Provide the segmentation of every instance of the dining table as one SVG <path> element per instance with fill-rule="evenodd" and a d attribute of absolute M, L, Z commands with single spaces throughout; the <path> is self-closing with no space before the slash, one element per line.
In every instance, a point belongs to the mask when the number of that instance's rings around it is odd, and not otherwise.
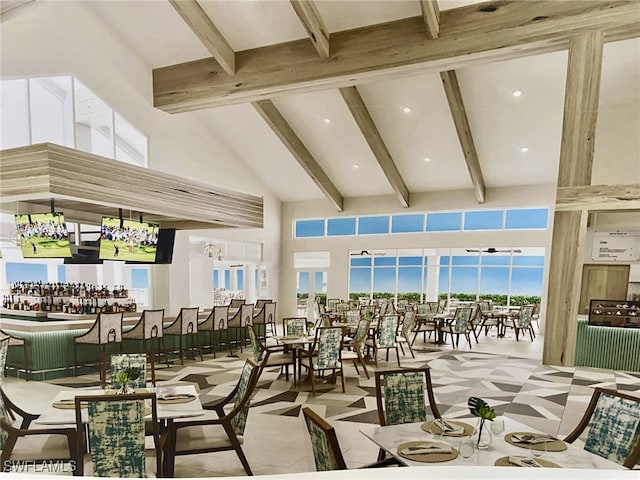
<path fill-rule="evenodd" d="M 298 360 L 300 350 L 306 349 L 315 342 L 315 335 L 287 335 L 283 336 L 276 336 L 275 339 L 279 345 L 283 345 L 286 351 L 292 351 L 293 367 L 293 386 L 299 386 L 300 382 L 299 378 L 301 374 L 300 366 Z"/>
<path fill-rule="evenodd" d="M 473 453 L 468 459 L 457 453 L 462 439 L 475 443 L 474 437 L 454 436 L 441 436 L 435 438 L 423 428 L 426 422 L 421 422 L 382 426 L 371 425 L 362 427 L 360 431 L 363 435 L 396 459 L 401 465 L 410 466 L 468 466 L 472 467 L 487 466 L 517 466 L 508 460 L 532 459 L 529 444 L 516 444 L 511 435 L 528 433 L 540 435 L 545 433 L 508 417 L 502 417 L 504 421 L 504 433 L 494 435 L 490 446 L 485 449 L 474 448 Z M 585 450 L 581 446 L 567 443 L 550 435 L 554 444 L 562 447 L 544 453 L 540 458 L 534 458 L 536 466 L 550 466 L 574 469 L 596 469 L 625 470 L 623 466 Z M 405 452 L 405 445 L 419 445 L 420 442 L 442 442 L 450 447 L 456 453 L 455 458 L 443 461 L 430 461 L 425 457 L 418 459 L 401 455 L 399 447 Z M 461 422 L 475 427 L 477 418 L 445 419 L 452 423 Z M 491 428 L 488 424 L 484 428 Z"/>

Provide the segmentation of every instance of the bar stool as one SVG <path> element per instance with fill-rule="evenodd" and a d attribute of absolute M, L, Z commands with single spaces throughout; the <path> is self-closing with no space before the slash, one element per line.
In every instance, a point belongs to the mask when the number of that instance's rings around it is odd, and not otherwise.
<path fill-rule="evenodd" d="M 9 348 L 14 347 L 21 347 L 23 352 L 22 361 L 22 367 L 11 362 L 7 359 L 5 367 L 6 369 L 13 368 L 18 372 L 22 369 L 25 373 L 26 382 L 33 377 L 33 372 L 29 358 L 29 354 L 26 343 L 26 339 L 21 337 L 15 336 L 4 331 L 5 330 L 0 329 L 0 340 L 4 339 L 4 337 L 9 337 Z M 19 377 L 18 373 L 15 374 Z"/>
<path fill-rule="evenodd" d="M 216 359 L 214 332 L 217 331 L 221 332 L 227 329 L 228 316 L 229 306 L 214 306 L 210 313 L 204 321 L 198 323 L 198 331 L 206 331 L 210 332 L 209 339 L 209 346 L 214 357 Z M 228 346 L 228 340 L 226 343 Z M 204 345 L 205 348 L 208 345 Z"/>
<path fill-rule="evenodd" d="M 142 340 L 142 352 L 148 352 L 147 343 L 150 340 L 156 339 L 157 347 L 157 358 L 159 359 L 160 355 L 164 355 L 167 366 L 169 366 L 168 358 L 164 351 L 163 332 L 164 309 L 149 310 L 144 309 L 139 320 L 131 329 L 123 332 L 123 339 Z"/>
<path fill-rule="evenodd" d="M 101 363 L 108 344 L 118 344 L 120 353 L 122 352 L 123 316 L 123 312 L 118 313 L 99 313 L 96 320 L 90 329 L 85 333 L 74 338 L 73 365 L 74 376 L 76 376 L 78 364 L 77 357 L 77 348 L 78 344 L 91 345 L 97 346 L 99 351 L 98 360 L 100 367 L 102 367 Z M 101 373 L 100 378 L 101 383 L 105 383 L 102 377 L 102 368 L 100 368 Z"/>
<path fill-rule="evenodd" d="M 202 362 L 203 360 L 202 353 L 200 347 L 198 336 L 198 307 L 187 308 L 183 307 L 174 321 L 168 326 L 163 329 L 163 335 L 168 336 L 178 336 L 179 345 L 178 349 L 180 357 L 181 365 L 184 365 L 183 348 L 183 336 L 185 340 L 185 344 L 188 349 L 188 341 L 190 337 L 195 337 L 196 347 L 191 346 L 190 350 L 197 349 Z"/>
<path fill-rule="evenodd" d="M 239 336 L 244 328 L 252 324 L 254 304 L 242 304 L 234 316 L 228 320 L 228 327 L 229 329 L 233 328 L 235 332 L 234 338 L 234 342 L 236 345 L 240 343 L 240 350 L 242 354 L 244 344 L 246 346 L 246 334 L 243 334 L 243 338 L 241 342 Z"/>
<path fill-rule="evenodd" d="M 272 336 L 275 336 L 275 309 L 276 305 L 273 301 L 269 303 L 263 303 L 258 313 L 253 316 L 252 323 L 255 327 L 256 326 L 261 324 L 264 325 L 264 335 L 260 335 L 260 339 L 266 339 L 267 333 L 267 329 L 270 329 Z"/>

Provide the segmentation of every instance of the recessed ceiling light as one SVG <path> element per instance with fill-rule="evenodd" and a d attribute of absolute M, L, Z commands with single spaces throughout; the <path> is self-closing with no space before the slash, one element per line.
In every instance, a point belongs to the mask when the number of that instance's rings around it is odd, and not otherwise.
<path fill-rule="evenodd" d="M 530 149 L 526 146 L 522 146 L 521 148 L 520 146 L 520 151 L 523 153 L 527 153 L 529 150 Z"/>
<path fill-rule="evenodd" d="M 323 120 L 324 124 L 328 125 L 332 123 L 332 121 L 329 117 L 325 117 Z"/>
<path fill-rule="evenodd" d="M 431 160 L 431 158 L 427 156 L 423 158 L 423 161 L 427 163 L 429 163 Z"/>
<path fill-rule="evenodd" d="M 403 106 L 403 112 L 405 113 L 409 113 L 411 112 L 411 108 L 409 106 L 405 106 L 404 108 Z"/>
<path fill-rule="evenodd" d="M 360 168 L 359 164 L 353 164 L 353 169 L 354 169 L 356 170 Z"/>
<path fill-rule="evenodd" d="M 517 97 L 516 98 L 521 96 L 522 95 L 522 91 L 520 90 L 514 90 L 512 93 L 513 97 Z"/>

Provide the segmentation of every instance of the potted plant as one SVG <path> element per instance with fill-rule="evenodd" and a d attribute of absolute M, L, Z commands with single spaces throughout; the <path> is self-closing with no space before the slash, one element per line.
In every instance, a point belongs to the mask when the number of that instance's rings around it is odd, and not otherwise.
<path fill-rule="evenodd" d="M 478 425 L 476 429 L 477 439 L 477 449 L 485 449 L 490 447 L 492 440 L 492 436 L 489 428 L 484 428 L 486 420 L 492 421 L 496 418 L 496 414 L 493 408 L 492 408 L 483 400 L 477 397 L 470 397 L 468 400 L 468 406 L 471 414 L 479 418 Z"/>
<path fill-rule="evenodd" d="M 129 387 L 130 382 L 134 381 L 139 378 L 141 372 L 138 367 L 129 367 L 117 373 L 116 374 L 114 379 L 116 383 L 120 385 L 120 387 L 116 394 L 124 394 L 133 393 L 133 389 Z"/>

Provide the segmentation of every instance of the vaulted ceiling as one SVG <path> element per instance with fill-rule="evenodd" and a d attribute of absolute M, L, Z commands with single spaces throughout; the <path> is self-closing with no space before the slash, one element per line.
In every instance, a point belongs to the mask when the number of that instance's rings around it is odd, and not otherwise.
<path fill-rule="evenodd" d="M 570 34 L 594 28 L 605 31 L 600 111 L 616 113 L 599 118 L 594 172 L 600 159 L 613 155 L 640 155 L 638 138 L 614 137 L 615 123 L 622 117 L 640 126 L 640 11 L 637 0 L 605 1 L 498 1 L 481 3 L 461 0 L 287 1 L 257 0 L 89 1 L 90 7 L 153 69 L 155 106 L 172 114 L 196 116 L 266 183 L 283 202 L 325 198 L 340 211 L 344 197 L 395 194 L 399 208 L 409 206 L 411 192 L 468 189 L 479 203 L 485 202 L 486 188 L 556 183 L 562 136 L 568 41 Z"/>

